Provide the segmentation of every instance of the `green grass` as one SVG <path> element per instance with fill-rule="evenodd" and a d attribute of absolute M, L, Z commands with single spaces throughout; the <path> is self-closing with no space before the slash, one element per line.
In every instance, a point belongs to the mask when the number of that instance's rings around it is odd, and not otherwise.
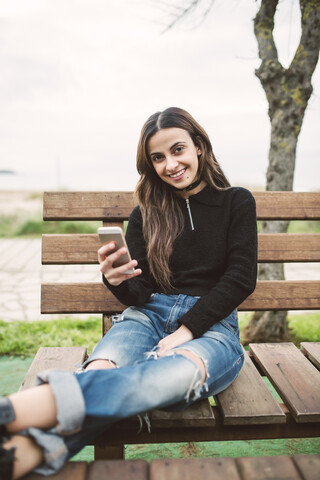
<path fill-rule="evenodd" d="M 142 445 L 126 445 L 126 459 L 137 459 L 142 458 L 149 461 L 155 458 L 163 458 L 212 457 L 233 457 L 283 455 L 306 454 L 318 454 L 320 447 L 320 440 L 316 438 L 308 439 L 285 439 L 246 441 L 205 442 L 197 443 L 182 443 L 164 444 Z"/>
<path fill-rule="evenodd" d="M 50 321 L 44 321 L 26 322 L 22 321 L 6 322 L 0 320 L 0 351 L 2 355 L 15 356 L 31 356 L 35 354 L 39 346 L 75 346 L 82 345 L 87 346 L 89 353 L 98 341 L 101 335 L 101 318 L 98 316 L 93 316 L 84 320 L 68 317 Z M 291 337 L 291 341 L 298 345 L 301 341 L 320 341 L 320 313 L 311 314 L 291 315 L 288 319 L 289 329 Z M 252 314 L 240 314 L 239 319 L 240 331 L 242 331 L 249 321 Z"/>
<path fill-rule="evenodd" d="M 294 315 L 290 316 L 288 320 L 289 328 L 291 339 L 295 344 L 297 344 L 303 341 L 307 341 L 320 342 L 320 316 L 319 312 L 314 314 L 301 315 Z"/>
<path fill-rule="evenodd" d="M 315 221 L 311 220 L 305 221 L 301 220 L 297 221 L 291 221 L 288 228 L 288 233 L 320 233 L 320 221 Z"/>
<path fill-rule="evenodd" d="M 13 215 L 11 216 L 2 216 L 0 219 L 0 237 L 4 238 L 21 237 L 39 237 L 43 234 L 72 234 L 77 233 L 81 234 L 88 233 L 96 233 L 99 226 L 101 226 L 101 222 L 97 221 L 43 221 L 37 216 L 26 219 L 18 215 Z"/>
<path fill-rule="evenodd" d="M 68 317 L 51 321 L 45 321 L 25 322 L 21 321 L 9 322 L 0 321 L 0 351 L 3 355 L 20 356 L 32 356 L 37 352 L 39 345 L 44 346 L 77 346 L 81 345 L 86 346 L 90 353 L 101 336 L 101 318 L 97 317 L 91 317 L 85 320 L 81 320 Z"/>
<path fill-rule="evenodd" d="M 320 221 L 318 220 L 294 220 L 289 223 L 288 232 L 289 233 L 320 233 Z M 261 221 L 257 221 L 258 227 L 258 232 L 261 232 Z"/>

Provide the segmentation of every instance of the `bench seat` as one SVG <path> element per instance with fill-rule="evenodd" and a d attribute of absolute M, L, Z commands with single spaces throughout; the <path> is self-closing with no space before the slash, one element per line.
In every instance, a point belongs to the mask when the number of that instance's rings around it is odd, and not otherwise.
<path fill-rule="evenodd" d="M 151 428 L 150 433 L 146 427 L 141 429 L 139 421 L 136 417 L 124 420 L 109 428 L 106 433 L 95 440 L 97 458 L 105 457 L 106 451 L 103 446 L 118 447 L 118 453 L 114 452 L 116 456 L 120 456 L 124 444 L 165 443 L 170 442 L 240 440 L 319 437 L 320 428 L 320 373 L 317 367 L 320 356 L 320 342 L 304 342 L 300 351 L 293 343 L 280 343 L 250 344 L 249 352 L 245 352 L 245 362 L 239 376 L 231 386 L 215 397 L 213 406 L 208 400 L 198 401 L 183 412 L 171 413 L 158 410 L 149 413 Z M 22 385 L 22 390 L 34 384 L 36 372 L 50 368 L 63 368 L 73 371 L 85 359 L 86 351 L 84 347 L 40 347 Z M 271 392 L 264 378 L 267 378 L 279 395 L 278 400 Z"/>
<path fill-rule="evenodd" d="M 231 458 L 214 458 L 158 459 L 148 462 L 143 460 L 97 461 L 91 463 L 83 462 L 69 462 L 59 473 L 54 476 L 55 480 L 175 480 L 179 479 L 190 480 L 204 479 L 217 480 L 269 480 L 273 479 L 282 480 L 318 480 L 320 469 L 320 455 L 295 455 L 291 456 L 253 457 Z M 42 480 L 42 476 L 35 474 L 28 474 L 24 480 Z"/>

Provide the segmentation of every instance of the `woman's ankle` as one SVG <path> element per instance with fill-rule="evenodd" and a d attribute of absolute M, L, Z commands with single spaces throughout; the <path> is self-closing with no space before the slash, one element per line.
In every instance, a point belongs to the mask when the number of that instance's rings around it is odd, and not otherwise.
<path fill-rule="evenodd" d="M 29 427 L 41 428 L 46 429 L 53 427 L 57 424 L 57 414 L 55 398 L 49 385 L 45 384 L 40 386 L 21 391 L 13 394 L 8 397 L 15 413 L 15 419 L 6 425 L 8 432 L 12 433 L 16 433 Z"/>

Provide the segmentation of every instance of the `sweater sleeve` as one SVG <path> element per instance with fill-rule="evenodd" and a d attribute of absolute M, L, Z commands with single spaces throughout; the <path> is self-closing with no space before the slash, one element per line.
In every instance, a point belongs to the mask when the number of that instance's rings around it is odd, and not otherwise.
<path fill-rule="evenodd" d="M 249 191 L 245 189 L 237 189 L 236 195 L 233 196 L 231 203 L 230 221 L 227 238 L 228 249 L 227 258 L 227 268 L 218 281 L 211 289 L 208 294 L 202 296 L 188 312 L 179 319 L 179 323 L 186 325 L 193 334 L 194 338 L 198 338 L 216 323 L 225 318 L 247 298 L 254 290 L 256 285 L 257 269 L 257 239 L 256 216 L 255 200 Z"/>
<path fill-rule="evenodd" d="M 118 286 L 111 285 L 104 276 L 102 276 L 103 282 L 119 301 L 125 305 L 140 305 L 146 302 L 155 288 L 154 281 L 150 273 L 148 263 L 146 256 L 146 249 L 142 231 L 142 217 L 139 207 L 136 207 L 133 211 L 130 216 L 126 234 L 126 241 L 132 258 L 138 261 L 138 267 L 142 269 L 142 274 L 137 277 L 124 281 Z"/>

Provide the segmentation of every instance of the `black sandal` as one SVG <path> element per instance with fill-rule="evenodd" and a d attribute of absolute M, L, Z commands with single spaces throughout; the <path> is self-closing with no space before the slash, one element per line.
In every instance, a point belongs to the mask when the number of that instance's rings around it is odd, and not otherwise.
<path fill-rule="evenodd" d="M 0 397 L 0 475 L 2 480 L 12 480 L 13 470 L 14 456 L 15 448 L 7 449 L 3 448 L 3 443 L 7 441 L 10 437 L 5 426 L 6 423 L 12 422 L 16 418 L 14 410 L 10 400 L 6 397 Z"/>
<path fill-rule="evenodd" d="M 11 448 L 10 450 L 7 450 L 0 445 L 0 476 L 2 480 L 12 480 L 13 472 L 13 466 L 15 457 L 14 456 L 15 448 Z M 4 440 L 6 440 L 5 436 L 4 438 L 3 436 Z"/>

